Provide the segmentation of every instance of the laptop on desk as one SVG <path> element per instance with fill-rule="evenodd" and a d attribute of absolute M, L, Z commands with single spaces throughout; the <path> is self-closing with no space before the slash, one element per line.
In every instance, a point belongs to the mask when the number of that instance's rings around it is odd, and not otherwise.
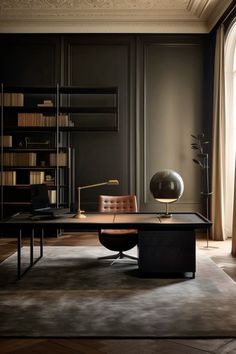
<path fill-rule="evenodd" d="M 30 186 L 31 196 L 31 206 L 32 218 L 57 218 L 66 214 L 69 212 L 69 209 L 59 208 L 53 208 L 50 206 L 50 202 L 48 192 L 48 188 L 46 184 L 33 184 Z"/>

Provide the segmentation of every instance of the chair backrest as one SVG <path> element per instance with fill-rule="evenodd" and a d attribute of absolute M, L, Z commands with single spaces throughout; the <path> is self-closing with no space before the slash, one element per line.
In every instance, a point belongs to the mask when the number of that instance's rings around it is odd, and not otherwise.
<path fill-rule="evenodd" d="M 115 196 L 100 195 L 99 198 L 99 211 L 102 212 L 137 212 L 137 202 L 136 197 L 135 195 Z"/>

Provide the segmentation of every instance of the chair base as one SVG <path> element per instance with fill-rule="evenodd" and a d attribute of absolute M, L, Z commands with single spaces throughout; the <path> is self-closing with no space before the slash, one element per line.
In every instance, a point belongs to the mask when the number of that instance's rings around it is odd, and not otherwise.
<path fill-rule="evenodd" d="M 118 252 L 117 254 L 108 256 L 100 257 L 97 259 L 109 259 L 107 260 L 111 259 L 112 260 L 113 258 L 113 263 L 112 261 L 111 265 L 116 262 L 116 261 L 121 259 L 126 258 L 134 260 L 138 260 L 138 258 L 136 257 L 124 254 L 122 251 Z"/>

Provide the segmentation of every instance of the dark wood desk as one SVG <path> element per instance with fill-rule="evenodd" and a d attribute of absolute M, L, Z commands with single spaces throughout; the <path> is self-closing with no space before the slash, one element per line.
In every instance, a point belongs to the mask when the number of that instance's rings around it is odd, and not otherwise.
<path fill-rule="evenodd" d="M 79 231 L 86 230 L 97 230 L 107 228 L 111 229 L 134 228 L 139 230 L 139 240 L 138 244 L 139 256 L 138 266 L 142 274 L 190 272 L 195 276 L 196 267 L 195 244 L 195 229 L 205 229 L 211 227 L 211 222 L 198 213 L 173 213 L 171 218 L 162 218 L 160 214 L 154 213 L 108 213 L 88 213 L 86 219 L 76 219 L 73 214 L 66 214 L 54 219 L 36 220 L 32 220 L 29 214 L 22 213 L 1 222 L 2 229 L 10 229 L 16 232 L 18 243 L 17 251 L 18 255 L 17 270 L 18 279 L 43 256 L 43 241 L 45 229 L 58 229 Z M 22 237 L 25 235 L 30 236 L 30 266 L 23 272 L 21 272 L 21 257 Z M 34 260 L 34 239 L 35 231 L 40 232 L 40 256 Z"/>

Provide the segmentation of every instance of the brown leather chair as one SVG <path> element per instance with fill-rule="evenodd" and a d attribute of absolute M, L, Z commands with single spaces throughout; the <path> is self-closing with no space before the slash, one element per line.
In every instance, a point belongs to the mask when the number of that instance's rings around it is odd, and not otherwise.
<path fill-rule="evenodd" d="M 104 257 L 100 257 L 100 259 L 119 259 L 126 258 L 133 259 L 137 260 L 137 258 L 129 255 L 124 254 L 123 252 L 129 250 L 138 244 L 138 230 L 134 229 L 123 229 L 119 230 L 115 229 L 103 229 L 99 231 L 99 239 L 101 244 L 108 249 L 114 251 L 118 251 L 118 253 L 114 255 Z M 137 212 L 137 201 L 135 195 L 113 196 L 99 195 L 99 211 L 109 213 Z"/>

